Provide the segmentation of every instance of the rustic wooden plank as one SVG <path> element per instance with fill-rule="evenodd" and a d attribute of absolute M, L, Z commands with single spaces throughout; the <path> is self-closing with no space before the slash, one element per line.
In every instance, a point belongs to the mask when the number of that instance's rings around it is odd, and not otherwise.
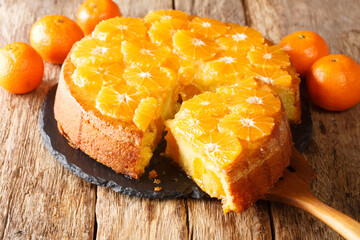
<path fill-rule="evenodd" d="M 216 0 L 218 1 L 210 0 L 203 1 L 199 0 L 175 0 L 175 9 L 183 11 L 190 15 L 200 15 L 198 16 L 213 18 L 221 21 L 235 23 L 242 25 L 245 25 L 245 14 L 244 9 L 240 0 Z"/>
<path fill-rule="evenodd" d="M 97 239 L 187 239 L 188 233 L 186 223 L 186 213 L 184 200 L 168 200 L 162 201 L 136 198 L 116 193 L 106 188 L 97 188 L 96 214 L 97 227 Z M 172 1 L 148 0 L 137 1 L 123 0 L 117 2 L 124 16 L 139 17 L 144 17 L 150 10 L 161 9 L 172 9 Z"/>
<path fill-rule="evenodd" d="M 186 210 L 182 200 L 152 200 L 126 196 L 116 193 L 109 189 L 103 188 L 98 188 L 96 208 L 96 215 L 98 226 L 97 235 L 97 239 L 173 239 L 186 239 L 188 235 L 186 224 Z"/>
<path fill-rule="evenodd" d="M 191 238 L 198 239 L 270 239 L 271 233 L 270 218 L 268 212 L 268 204 L 263 201 L 259 201 L 255 206 L 240 214 L 230 213 L 224 216 L 220 202 L 216 200 L 191 200 L 187 200 L 189 224 L 189 234 Z M 175 0 L 175 8 L 187 12 L 188 14 L 197 15 L 204 17 L 211 17 L 226 22 L 230 22 L 245 25 L 245 13 L 241 1 L 234 0 L 228 1 L 224 0 L 216 1 L 209 0 L 205 1 L 187 0 Z"/>
<path fill-rule="evenodd" d="M 263 201 L 259 201 L 252 207 L 246 211 L 240 214 L 237 214 L 233 212 L 224 215 L 220 201 L 214 199 L 212 200 L 193 200 L 189 199 L 188 201 L 189 234 L 191 238 L 196 239 L 271 239 L 271 229 L 267 202 Z"/>
<path fill-rule="evenodd" d="M 57 82 L 60 69 L 59 65 L 46 64 L 43 82 L 34 92 L 24 95 L 14 95 L 0 89 L 0 104 L 1 108 L 0 123 L 0 187 L 0 239 L 92 239 L 93 235 L 95 199 L 95 188 L 66 171 L 47 151 L 42 142 L 38 127 L 38 113 L 46 92 Z M 72 18 L 80 0 L 76 2 L 71 0 L 63 1 L 25 1 L 17 0 L 12 1 L 0 0 L 0 17 L 2 21 L 0 25 L 0 46 L 15 41 L 28 42 L 29 31 L 35 20 L 45 15 L 54 14 L 62 14 Z"/>
<path fill-rule="evenodd" d="M 360 150 L 359 146 L 360 138 L 360 124 L 358 120 L 360 116 L 360 109 L 359 105 L 348 111 L 340 113 L 333 113 L 322 110 L 312 105 L 311 107 L 314 129 L 311 143 L 304 154 L 317 174 L 317 179 L 313 181 L 312 190 L 316 196 L 327 204 L 347 214 L 355 219 L 360 220 L 360 180 L 357 175 L 360 170 Z M 332 53 L 342 53 L 348 55 L 356 60 L 360 60 L 360 45 L 358 40 L 360 36 L 359 26 L 360 18 L 358 11 L 360 5 L 360 1 L 343 1 L 339 4 L 336 0 L 317 1 L 298 1 L 259 0 L 246 2 L 250 25 L 256 28 L 276 43 L 280 41 L 282 37 L 292 32 L 300 30 L 312 30 L 323 36 L 328 43 Z M 318 220 L 301 210 L 291 207 L 278 204 L 270 204 L 274 222 L 275 238 L 300 239 L 342 239 L 339 235 Z"/>

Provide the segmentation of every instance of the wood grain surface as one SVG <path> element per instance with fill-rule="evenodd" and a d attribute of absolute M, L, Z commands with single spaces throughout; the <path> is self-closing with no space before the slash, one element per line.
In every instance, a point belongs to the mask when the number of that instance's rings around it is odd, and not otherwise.
<path fill-rule="evenodd" d="M 143 199 L 118 194 L 108 189 L 94 186 L 76 177 L 63 168 L 45 149 L 38 128 L 38 113 L 47 91 L 58 81 L 60 65 L 46 64 L 43 81 L 34 92 L 23 95 L 13 95 L 0 88 L 0 239 L 342 239 L 339 235 L 321 222 L 303 211 L 296 208 L 264 201 L 258 201 L 255 206 L 243 213 L 237 215 L 233 213 L 223 215 L 220 202 L 216 200 L 168 200 L 164 201 Z M 360 1 L 344 1 L 326 0 L 322 1 L 248 0 L 116 0 L 124 16 L 143 17 L 149 10 L 174 8 L 190 13 L 254 27 L 277 44 L 283 36 L 297 30 L 312 30 L 322 35 L 328 43 L 332 53 L 344 53 L 359 62 L 360 56 Z M 332 207 L 360 221 L 360 120 L 360 105 L 341 113 L 327 112 L 311 105 L 314 128 L 312 140 L 304 155 L 317 174 L 312 186 L 313 193 L 321 200 Z M 60 14 L 75 19 L 76 11 L 82 0 L 0 0 L 0 46 L 15 41 L 27 42 L 31 25 L 39 18 L 45 15 Z"/>

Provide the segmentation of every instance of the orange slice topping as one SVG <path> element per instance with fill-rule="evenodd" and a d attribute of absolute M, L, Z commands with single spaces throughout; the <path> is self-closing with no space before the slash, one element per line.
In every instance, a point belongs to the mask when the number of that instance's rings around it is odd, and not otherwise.
<path fill-rule="evenodd" d="M 170 52 L 167 48 L 162 47 L 158 47 L 150 42 L 148 41 L 143 41 L 140 43 L 136 43 L 127 41 L 123 41 L 121 45 L 121 50 L 124 56 L 124 62 L 129 65 L 147 66 L 151 66 L 155 67 L 158 66 L 165 61 L 168 56 L 169 56 Z"/>
<path fill-rule="evenodd" d="M 233 86 L 219 88 L 219 89 L 216 90 L 220 93 L 225 93 L 228 98 L 228 100 L 231 99 L 231 96 L 239 94 L 240 91 L 242 90 L 246 90 L 248 91 L 255 88 L 258 84 L 252 77 L 248 77 L 250 78 L 237 79 Z"/>
<path fill-rule="evenodd" d="M 157 22 L 152 25 L 148 33 L 150 38 L 153 43 L 171 48 L 173 47 L 172 43 L 172 39 L 173 35 L 177 32 L 177 30 L 183 29 L 187 29 L 189 24 L 185 21 L 179 19 L 173 18 L 169 19 L 166 19 L 162 21 Z"/>
<path fill-rule="evenodd" d="M 110 42 L 105 42 L 93 37 L 89 37 L 77 43 L 71 52 L 71 60 L 74 65 L 77 66 L 84 64 L 91 64 L 98 65 L 103 63 L 122 62 L 122 56 L 120 46 L 117 45 Z"/>
<path fill-rule="evenodd" d="M 247 74 L 252 76 L 256 79 L 268 84 L 273 85 L 277 87 L 290 87 L 292 83 L 292 78 L 290 74 L 286 71 L 280 69 L 274 68 L 254 67 L 255 68 L 251 68 Z"/>
<path fill-rule="evenodd" d="M 176 82 L 176 78 L 174 73 L 170 69 L 161 67 L 137 66 L 131 66 L 125 69 L 124 78 L 129 85 L 132 85 L 144 87 L 151 92 L 162 90 L 162 89 L 169 90 L 174 86 Z"/>
<path fill-rule="evenodd" d="M 133 87 L 133 86 L 122 85 L 122 86 L 116 88 L 116 89 L 112 86 L 107 86 L 102 88 L 99 93 L 96 99 L 96 107 L 101 113 L 105 115 L 116 119 L 120 119 L 124 121 L 129 121 L 133 120 L 134 112 L 142 98 L 146 98 L 148 96 L 148 92 L 145 89 Z"/>
<path fill-rule="evenodd" d="M 145 131 L 149 125 L 152 120 L 156 118 L 157 113 L 158 109 L 158 103 L 156 99 L 152 97 L 148 97 L 148 98 L 141 99 L 141 100 L 138 106 L 135 111 L 134 118 L 133 116 L 133 121 L 138 128 L 143 131 Z"/>
<path fill-rule="evenodd" d="M 262 35 L 257 31 L 254 29 L 250 27 L 245 26 L 241 26 L 234 24 L 228 24 L 230 28 L 225 36 L 218 39 L 216 41 L 223 49 L 228 50 L 238 51 L 239 50 L 247 50 L 252 47 L 260 45 L 264 43 L 264 39 Z"/>
<path fill-rule="evenodd" d="M 221 166 L 225 165 L 234 161 L 235 158 L 241 153 L 242 149 L 241 145 L 238 139 L 235 137 L 216 131 L 209 131 L 204 134 L 200 137 L 198 139 L 195 144 L 199 142 L 199 149 L 206 153 L 207 156 L 214 162 Z"/>
<path fill-rule="evenodd" d="M 234 95 L 230 95 L 228 98 L 228 102 L 232 111 L 240 112 L 245 112 L 250 114 L 259 115 L 265 114 L 272 115 L 280 111 L 281 107 L 281 102 L 278 96 L 275 95 L 273 91 L 267 86 L 265 85 L 258 89 L 252 89 L 248 90 L 240 87 L 234 87 L 233 91 Z"/>
<path fill-rule="evenodd" d="M 214 39 L 226 33 L 227 31 L 227 26 L 223 23 L 217 20 L 206 18 L 195 17 L 189 24 L 191 31 L 210 39 Z"/>
<path fill-rule="evenodd" d="M 145 24 L 143 20 L 139 18 L 123 17 L 117 17 L 100 22 L 96 27 L 92 34 L 92 36 L 104 41 L 115 40 L 115 41 L 130 40 L 144 39 L 147 34 L 147 30 Z"/>
<path fill-rule="evenodd" d="M 185 113 L 181 113 L 181 114 L 177 116 L 176 129 L 179 132 L 184 136 L 185 136 L 189 139 L 193 139 L 202 135 L 205 133 L 217 128 L 218 122 L 219 122 L 219 118 L 214 117 L 206 115 L 203 115 L 195 117 Z"/>
<path fill-rule="evenodd" d="M 73 81 L 77 86 L 82 87 L 89 86 L 87 87 L 98 88 L 103 86 L 101 85 L 113 85 L 117 84 L 124 83 L 123 76 L 123 66 L 118 63 L 112 63 L 108 64 L 104 64 L 97 66 L 91 64 L 81 65 L 77 68 L 75 70 L 72 76 Z"/>
<path fill-rule="evenodd" d="M 237 113 L 232 113 L 226 116 L 222 119 L 220 121 L 218 125 L 219 131 L 230 135 L 238 138 L 242 140 L 251 141 L 255 141 L 266 136 L 270 135 L 275 124 L 273 118 L 268 116 L 258 116 L 249 114 Z"/>
<path fill-rule="evenodd" d="M 238 54 L 229 52 L 225 53 L 220 53 L 215 59 L 207 62 L 202 70 L 199 75 L 197 82 L 204 86 L 208 85 L 211 86 L 217 86 L 236 83 L 237 80 L 244 78 L 244 73 L 246 66 L 250 65 L 250 63 L 246 57 L 246 53 Z"/>
<path fill-rule="evenodd" d="M 195 96 L 191 99 L 184 102 L 181 107 L 181 110 L 185 110 L 185 112 L 190 112 L 196 116 L 198 116 L 202 114 L 209 114 L 214 117 L 217 116 L 221 116 L 226 113 L 225 112 L 226 107 L 224 97 L 220 94 L 208 92 L 205 92 L 205 93 L 198 95 Z"/>
<path fill-rule="evenodd" d="M 265 45 L 261 45 L 255 48 L 256 49 L 251 49 L 248 53 L 248 57 L 251 63 L 256 66 L 261 66 L 277 68 L 284 67 L 288 67 L 290 66 L 290 62 L 289 57 L 285 51 L 281 48 L 280 47 L 275 45 L 269 47 L 266 43 Z"/>
<path fill-rule="evenodd" d="M 173 39 L 174 48 L 181 56 L 190 60 L 207 60 L 215 56 L 217 49 L 216 44 L 212 41 L 203 37 L 202 36 L 192 32 L 184 30 L 180 30 L 174 34 Z"/>
<path fill-rule="evenodd" d="M 146 23 L 150 25 L 155 22 L 162 20 L 171 19 L 175 19 L 173 18 L 179 19 L 184 21 L 187 20 L 187 14 L 181 11 L 175 10 L 154 10 L 156 11 L 152 11 L 147 14 L 144 19 Z"/>

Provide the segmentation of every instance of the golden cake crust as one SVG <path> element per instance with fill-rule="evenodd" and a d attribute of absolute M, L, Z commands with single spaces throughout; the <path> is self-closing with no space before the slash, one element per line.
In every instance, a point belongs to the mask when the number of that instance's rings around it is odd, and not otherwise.
<path fill-rule="evenodd" d="M 133 178 L 138 179 L 142 172 L 139 172 L 136 167 L 140 157 L 142 144 L 144 133 L 140 130 L 134 128 L 130 126 L 119 128 L 110 122 L 100 118 L 91 111 L 86 111 L 74 97 L 71 92 L 70 88 L 68 84 L 70 80 L 74 68 L 68 57 L 65 61 L 62 68 L 56 95 L 54 109 L 55 118 L 57 121 L 59 130 L 69 141 L 73 147 L 78 148 L 101 163 L 112 168 L 115 172 L 125 174 Z M 162 130 L 160 122 L 157 127 Z"/>
<path fill-rule="evenodd" d="M 230 210 L 238 212 L 242 212 L 253 205 L 253 203 L 265 195 L 274 185 L 283 174 L 284 168 L 290 164 L 291 149 L 292 143 L 290 131 L 287 118 L 284 114 L 277 119 L 276 126 L 268 139 L 263 143 L 261 147 L 252 152 L 246 159 L 238 160 L 240 164 L 236 166 L 232 166 L 228 171 L 229 178 L 235 178 L 238 173 L 247 169 L 252 169 L 244 176 L 243 176 L 229 184 L 230 193 L 233 197 L 233 203 L 235 208 Z M 224 209 L 226 213 L 230 209 Z M 255 165 L 255 168 L 250 168 Z M 260 161 L 261 163 L 257 165 Z"/>

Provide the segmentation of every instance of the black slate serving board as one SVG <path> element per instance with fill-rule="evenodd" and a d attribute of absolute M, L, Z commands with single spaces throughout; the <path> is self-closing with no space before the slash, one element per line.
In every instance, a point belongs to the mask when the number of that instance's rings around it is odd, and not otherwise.
<path fill-rule="evenodd" d="M 138 197 L 166 199 L 175 198 L 193 198 L 198 199 L 210 197 L 205 193 L 178 167 L 168 158 L 161 155 L 167 143 L 163 140 L 156 150 L 144 174 L 137 180 L 116 173 L 111 169 L 99 163 L 81 151 L 75 149 L 70 146 L 67 139 L 59 133 L 53 110 L 57 85 L 55 85 L 46 96 L 39 114 L 39 122 L 40 130 L 45 146 L 49 151 L 64 167 L 77 176 L 93 184 L 110 188 L 116 192 Z M 307 100 L 302 98 L 302 124 L 292 127 L 293 140 L 297 149 L 302 153 L 310 141 L 312 127 L 312 122 Z M 148 174 L 151 170 L 155 170 L 158 175 L 157 179 L 160 179 L 161 183 L 157 184 L 151 179 L 148 178 Z M 155 191 L 154 187 L 161 187 L 162 191 Z"/>

